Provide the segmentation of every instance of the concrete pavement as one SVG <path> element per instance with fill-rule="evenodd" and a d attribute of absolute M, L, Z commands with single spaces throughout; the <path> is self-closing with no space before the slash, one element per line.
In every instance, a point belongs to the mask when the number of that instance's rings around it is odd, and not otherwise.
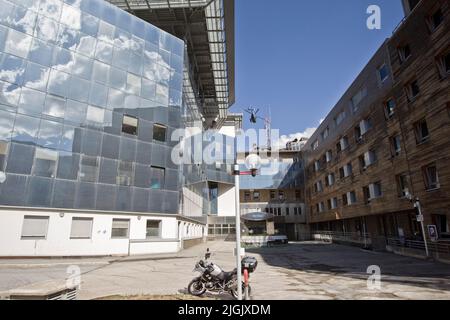
<path fill-rule="evenodd" d="M 247 250 L 248 254 L 257 257 L 259 263 L 257 271 L 251 276 L 253 299 L 446 299 L 450 299 L 450 266 L 443 264 L 403 257 L 391 254 L 368 252 L 356 248 L 323 243 L 306 242 L 280 247 Z M 82 284 L 79 299 L 90 299 L 113 295 L 168 295 L 185 293 L 187 285 L 195 275 L 191 272 L 195 264 L 203 255 L 208 246 L 213 253 L 212 260 L 227 271 L 234 269 L 233 242 L 216 241 L 190 248 L 174 255 L 144 256 L 83 261 L 79 259 L 67 261 L 67 263 L 80 262 Z M 40 261 L 41 267 L 31 266 L 27 268 L 11 268 L 6 264 L 0 264 L 0 291 L 9 289 L 31 283 L 53 279 L 63 281 L 67 276 L 67 265 L 57 265 L 42 267 L 48 262 Z M 381 269 L 381 290 L 369 290 L 367 286 L 368 277 L 367 268 L 376 265 Z"/>

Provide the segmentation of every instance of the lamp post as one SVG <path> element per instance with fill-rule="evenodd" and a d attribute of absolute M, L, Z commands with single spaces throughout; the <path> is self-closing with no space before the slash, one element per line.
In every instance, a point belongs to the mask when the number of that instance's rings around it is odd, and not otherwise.
<path fill-rule="evenodd" d="M 241 235 L 240 212 L 240 175 L 250 175 L 254 177 L 257 175 L 258 171 L 257 166 L 259 162 L 255 160 L 254 162 L 252 158 L 248 158 L 246 162 L 247 162 L 247 167 L 249 167 L 251 171 L 245 171 L 241 172 L 239 164 L 236 163 L 234 166 L 233 174 L 235 178 L 235 204 L 236 218 L 235 222 L 236 226 L 236 264 L 237 270 L 238 300 L 242 300 L 242 276 L 241 253 Z"/>
<path fill-rule="evenodd" d="M 423 238 L 426 254 L 427 257 L 429 257 L 429 252 L 428 245 L 425 232 L 424 219 L 424 217 L 422 211 L 420 200 L 418 197 L 413 197 L 408 191 L 405 197 L 413 203 L 414 207 L 417 211 L 417 215 L 416 218 L 419 223 L 420 221 L 422 232 Z"/>
<path fill-rule="evenodd" d="M 238 300 L 242 300 L 242 273 L 240 253 L 241 253 L 241 238 L 240 215 L 240 187 L 239 183 L 240 173 L 240 169 L 238 164 L 235 164 L 234 168 L 235 184 L 235 196 L 236 200 L 235 204 L 236 216 L 235 222 L 236 238 L 236 255 L 237 277 L 237 282 Z"/>

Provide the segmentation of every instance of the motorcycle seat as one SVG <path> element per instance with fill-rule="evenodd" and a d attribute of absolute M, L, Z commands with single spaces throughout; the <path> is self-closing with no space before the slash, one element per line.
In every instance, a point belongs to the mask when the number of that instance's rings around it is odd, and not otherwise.
<path fill-rule="evenodd" d="M 224 277 L 225 281 L 227 281 L 231 280 L 232 277 L 237 274 L 237 269 L 232 270 L 234 271 L 228 272 L 224 272 Z"/>

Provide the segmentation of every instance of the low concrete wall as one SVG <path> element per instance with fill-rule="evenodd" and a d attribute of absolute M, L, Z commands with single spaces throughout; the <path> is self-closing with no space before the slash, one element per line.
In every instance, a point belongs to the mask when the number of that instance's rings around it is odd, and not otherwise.
<path fill-rule="evenodd" d="M 181 240 L 183 241 L 183 245 L 182 247 L 183 249 L 187 249 L 193 247 L 202 243 L 206 241 L 205 240 L 202 236 L 202 238 L 197 238 L 185 239 Z"/>

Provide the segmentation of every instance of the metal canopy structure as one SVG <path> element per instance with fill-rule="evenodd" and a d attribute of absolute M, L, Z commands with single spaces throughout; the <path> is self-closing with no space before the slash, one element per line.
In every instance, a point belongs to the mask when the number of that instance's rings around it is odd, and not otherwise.
<path fill-rule="evenodd" d="M 191 68 L 189 72 L 196 88 L 200 109 L 209 126 L 213 123 L 223 123 L 227 117 L 228 108 L 235 102 L 234 67 L 235 63 L 234 48 L 234 0 L 108 0 L 109 2 L 166 31 L 185 41 Z"/>

